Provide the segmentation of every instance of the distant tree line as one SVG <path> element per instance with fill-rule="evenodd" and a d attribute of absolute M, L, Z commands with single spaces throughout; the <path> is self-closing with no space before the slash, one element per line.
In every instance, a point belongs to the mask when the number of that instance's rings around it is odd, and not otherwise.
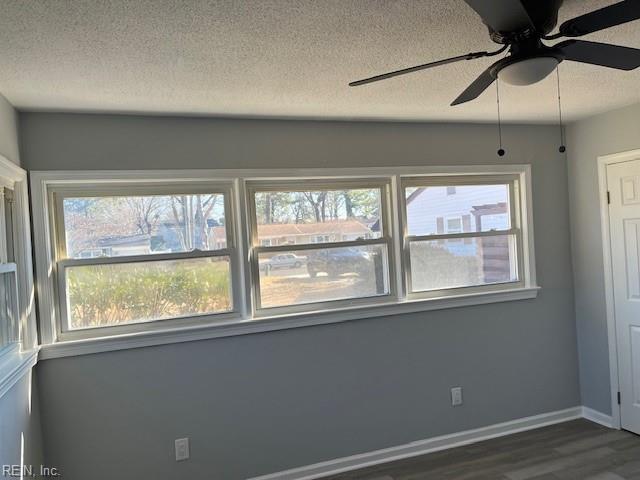
<path fill-rule="evenodd" d="M 359 189 L 357 190 L 339 190 L 280 192 L 259 192 L 255 194 L 256 210 L 259 224 L 303 223 L 320 222 L 351 219 L 373 220 L 379 216 L 380 200 L 379 189 Z"/>

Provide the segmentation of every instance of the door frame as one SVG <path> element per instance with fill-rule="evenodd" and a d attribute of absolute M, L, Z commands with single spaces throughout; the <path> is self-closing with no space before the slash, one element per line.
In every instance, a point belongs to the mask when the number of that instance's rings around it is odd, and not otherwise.
<path fill-rule="evenodd" d="M 599 193 L 599 201 L 602 239 L 606 313 L 608 340 L 611 393 L 612 428 L 621 429 L 621 407 L 618 403 L 618 394 L 620 386 L 618 367 L 618 354 L 614 296 L 613 269 L 611 254 L 610 222 L 607 192 L 608 188 L 607 167 L 613 164 L 640 159 L 640 149 L 600 156 L 597 158 Z"/>

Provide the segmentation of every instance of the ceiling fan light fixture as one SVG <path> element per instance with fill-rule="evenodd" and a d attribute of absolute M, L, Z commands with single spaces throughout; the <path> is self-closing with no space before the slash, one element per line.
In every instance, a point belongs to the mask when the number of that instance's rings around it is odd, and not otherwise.
<path fill-rule="evenodd" d="M 508 50 L 507 54 L 489 66 L 452 102 L 451 106 L 459 105 L 476 99 L 498 79 L 508 84 L 522 86 L 534 84 L 544 79 L 564 60 L 628 71 L 640 68 L 640 49 L 603 43 L 571 39 L 549 46 L 542 42 L 563 37 L 579 37 L 640 19 L 640 0 L 623 0 L 566 21 L 560 26 L 557 33 L 551 34 L 557 22 L 559 9 L 564 0 L 463 0 L 477 13 L 488 28 L 491 39 L 502 46 L 498 50 L 474 52 L 400 69 L 351 82 L 350 86 L 359 86 L 453 63 L 487 57 L 494 57 Z"/>
<path fill-rule="evenodd" d="M 532 85 L 544 79 L 555 70 L 559 62 L 555 57 L 549 56 L 542 56 L 527 59 L 512 63 L 502 68 L 497 75 L 499 80 L 511 85 L 522 86 Z"/>

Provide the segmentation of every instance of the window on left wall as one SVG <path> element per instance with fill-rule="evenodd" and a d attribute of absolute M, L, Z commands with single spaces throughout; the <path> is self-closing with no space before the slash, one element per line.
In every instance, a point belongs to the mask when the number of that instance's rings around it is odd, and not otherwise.
<path fill-rule="evenodd" d="M 61 310 L 60 333 L 107 327 L 113 327 L 165 320 L 227 314 L 235 311 L 233 295 L 233 257 L 236 243 L 232 228 L 229 187 L 191 184 L 167 186 L 142 185 L 130 186 L 111 185 L 93 189 L 59 188 L 51 193 L 55 207 L 56 259 L 59 303 Z"/>
<path fill-rule="evenodd" d="M 20 342 L 20 331 L 18 322 L 19 310 L 17 295 L 17 273 L 14 249 L 14 193 L 10 188 L 0 187 L 0 356 L 5 351 Z"/>

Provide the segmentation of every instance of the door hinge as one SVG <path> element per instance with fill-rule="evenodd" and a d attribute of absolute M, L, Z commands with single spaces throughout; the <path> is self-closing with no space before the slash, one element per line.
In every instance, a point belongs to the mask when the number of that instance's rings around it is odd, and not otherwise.
<path fill-rule="evenodd" d="M 621 392 L 617 392 L 617 399 L 618 405 L 621 405 Z"/>
<path fill-rule="evenodd" d="M 610 204 L 611 202 L 610 196 L 610 192 L 608 190 L 607 193 L 607 204 Z"/>

